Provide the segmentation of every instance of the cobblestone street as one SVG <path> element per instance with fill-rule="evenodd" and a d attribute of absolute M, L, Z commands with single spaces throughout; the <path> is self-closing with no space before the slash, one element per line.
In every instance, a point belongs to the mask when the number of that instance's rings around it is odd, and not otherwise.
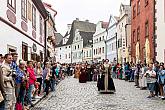
<path fill-rule="evenodd" d="M 75 79 L 71 77 L 70 77 L 68 78 L 67 78 L 59 84 L 55 93 L 52 93 L 52 95 L 38 104 L 33 110 L 84 110 L 165 110 L 165 101 L 163 101 L 157 98 L 150 99 L 146 98 L 148 95 L 148 91 L 146 90 L 140 90 L 134 87 L 134 83 L 131 83 L 115 79 L 114 81 L 116 88 L 116 93 L 114 94 L 99 94 L 97 90 L 96 83 L 97 82 L 89 82 L 84 84 L 80 84 L 77 79 Z"/>

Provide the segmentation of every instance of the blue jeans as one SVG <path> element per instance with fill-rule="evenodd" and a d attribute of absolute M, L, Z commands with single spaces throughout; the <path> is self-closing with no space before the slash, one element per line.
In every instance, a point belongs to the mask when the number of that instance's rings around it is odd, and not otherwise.
<path fill-rule="evenodd" d="M 27 94 L 28 98 L 28 104 L 30 104 L 31 106 L 32 102 L 32 91 L 34 88 L 34 84 L 31 85 L 30 84 L 27 92 L 28 96 Z"/>
<path fill-rule="evenodd" d="M 55 79 L 52 78 L 51 81 L 51 91 L 55 91 L 55 86 L 56 82 Z"/>

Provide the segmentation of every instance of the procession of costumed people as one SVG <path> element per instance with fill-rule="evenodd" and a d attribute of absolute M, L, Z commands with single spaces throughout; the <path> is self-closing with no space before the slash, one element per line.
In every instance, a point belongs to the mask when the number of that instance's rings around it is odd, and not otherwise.
<path fill-rule="evenodd" d="M 74 78 L 75 78 L 79 79 L 79 83 L 86 83 L 88 81 L 97 81 L 97 83 L 98 91 L 102 93 L 103 92 L 109 92 L 114 93 L 115 91 L 115 86 L 113 80 L 111 76 L 111 72 L 112 72 L 111 70 L 112 68 L 110 64 L 109 65 L 109 60 L 107 59 L 108 60 L 104 60 L 103 63 L 98 66 L 99 65 L 89 64 L 84 63 L 80 65 L 81 64 L 77 64 L 75 67 L 75 73 Z"/>

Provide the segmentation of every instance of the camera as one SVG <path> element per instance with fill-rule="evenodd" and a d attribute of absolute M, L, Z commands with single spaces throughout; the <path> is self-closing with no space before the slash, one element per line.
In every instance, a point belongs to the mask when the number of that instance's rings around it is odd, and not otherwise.
<path fill-rule="evenodd" d="M 11 72 L 11 76 L 14 78 L 16 78 L 17 74 L 16 76 L 16 70 L 12 70 Z"/>

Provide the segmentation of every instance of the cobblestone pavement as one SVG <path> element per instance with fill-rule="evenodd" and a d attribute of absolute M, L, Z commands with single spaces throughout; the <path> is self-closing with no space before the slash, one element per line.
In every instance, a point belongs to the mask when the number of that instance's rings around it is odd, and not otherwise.
<path fill-rule="evenodd" d="M 90 82 L 83 84 L 78 83 L 78 80 L 71 77 L 70 77 L 68 78 L 67 78 L 59 84 L 55 93 L 51 93 L 53 94 L 48 98 L 38 104 L 33 110 L 165 110 L 165 101 L 160 100 L 159 98 L 155 98 L 151 99 L 146 98 L 149 94 L 147 90 L 140 90 L 134 87 L 134 83 L 126 82 L 122 80 L 114 79 L 114 81 L 116 88 L 116 93 L 114 94 L 102 94 L 98 93 L 96 85 L 96 82 Z"/>

